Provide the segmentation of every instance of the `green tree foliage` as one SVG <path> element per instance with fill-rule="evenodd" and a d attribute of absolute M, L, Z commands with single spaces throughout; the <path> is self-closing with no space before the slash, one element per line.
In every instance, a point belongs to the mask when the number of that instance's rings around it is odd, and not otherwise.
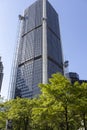
<path fill-rule="evenodd" d="M 6 123 L 6 114 L 4 110 L 4 103 L 1 103 L 0 106 L 0 129 L 3 130 L 4 130 Z"/>
<path fill-rule="evenodd" d="M 8 119 L 12 120 L 13 129 L 16 130 L 29 130 L 27 129 L 31 130 L 31 117 L 33 104 L 33 100 L 25 98 L 20 98 L 22 99 L 19 98 L 11 100 L 5 104 L 7 108 L 7 115 Z"/>
<path fill-rule="evenodd" d="M 36 108 L 33 108 L 33 120 L 37 127 L 43 130 L 47 129 L 51 130 L 76 130 L 80 128 L 81 127 L 82 129 L 82 121 L 86 130 L 86 124 L 87 112 L 86 114 L 87 108 L 84 106 L 86 105 L 87 101 L 86 103 L 87 98 L 87 94 L 84 94 L 87 92 L 86 89 L 87 83 L 79 84 L 77 81 L 74 85 L 70 83 L 70 81 L 66 78 L 60 74 L 54 74 L 53 73 L 52 78 L 49 79 L 49 83 L 47 84 L 40 84 L 40 88 L 42 93 L 39 98 L 39 103 L 38 103 Z M 85 112 L 85 117 L 84 114 L 84 110 Z M 85 109 L 83 108 L 85 107 Z"/>
<path fill-rule="evenodd" d="M 84 83 L 80 84 L 77 82 L 75 82 L 71 91 L 72 91 L 73 95 L 75 95 L 75 100 L 73 104 L 74 106 L 74 112 L 75 112 L 77 117 L 79 117 L 79 123 L 78 121 L 79 127 L 84 127 L 85 129 L 86 130 L 87 130 L 87 83 Z"/>
<path fill-rule="evenodd" d="M 71 109 L 73 97 L 70 91 L 70 89 L 72 86 L 69 80 L 64 77 L 60 74 L 55 74 L 51 76 L 53 77 L 49 79 L 49 84 L 40 84 L 40 86 L 42 94 L 40 95 L 40 99 L 39 99 L 41 103 L 40 104 L 38 109 L 38 107 L 33 109 L 34 113 L 34 117 L 35 121 L 39 122 L 40 127 L 46 127 L 44 128 L 43 129 L 43 130 L 45 129 L 64 130 L 62 129 L 70 130 L 68 129 L 72 126 L 73 122 L 73 119 L 71 113 L 72 109 Z M 73 127 L 72 129 L 74 129 Z M 37 124 L 38 126 L 38 123 Z M 74 125 L 73 126 L 74 128 Z"/>
<path fill-rule="evenodd" d="M 53 73 L 52 78 L 49 79 L 49 83 L 47 84 L 40 84 L 39 86 L 41 90 L 41 95 L 40 93 L 39 97 L 33 99 L 21 98 L 14 99 L 4 103 L 0 105 L 0 121 L 2 122 L 0 127 L 3 128 L 5 128 L 5 124 L 6 120 L 12 120 L 12 122 L 13 130 L 78 130 L 78 129 L 83 127 L 87 130 L 87 83 L 84 83 L 80 84 L 77 82 L 73 84 L 71 84 L 69 80 L 60 74 L 54 74 Z"/>

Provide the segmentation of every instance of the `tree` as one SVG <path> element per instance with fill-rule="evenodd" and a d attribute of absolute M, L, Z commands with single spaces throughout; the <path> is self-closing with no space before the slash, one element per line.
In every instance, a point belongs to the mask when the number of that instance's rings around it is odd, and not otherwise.
<path fill-rule="evenodd" d="M 40 104 L 39 107 L 35 108 L 34 108 L 33 112 L 34 110 L 34 118 L 36 122 L 36 123 L 40 125 L 40 127 L 46 127 L 43 129 L 48 129 L 57 130 L 55 129 L 64 130 L 69 130 L 72 125 L 71 125 L 74 120 L 72 117 L 71 112 L 72 114 L 72 109 L 74 109 L 70 106 L 72 106 L 73 95 L 72 95 L 70 90 L 72 86 L 69 80 L 60 74 L 54 74 L 53 73 L 52 78 L 49 79 L 49 83 L 47 84 L 40 84 L 40 88 L 42 93 L 40 96 L 39 103 Z M 73 125 L 73 127 L 76 127 L 76 126 Z M 75 128 L 71 128 L 73 129 Z"/>
<path fill-rule="evenodd" d="M 4 111 L 4 103 L 1 103 L 0 106 L 0 129 L 4 129 L 6 124 L 6 113 Z"/>
<path fill-rule="evenodd" d="M 74 96 L 75 94 L 74 108 L 79 118 L 79 120 L 78 124 L 80 124 L 80 127 L 84 127 L 85 129 L 86 130 L 87 130 L 87 83 L 83 83 L 81 84 L 77 82 L 74 83 L 76 84 L 74 84 L 72 89 Z"/>
<path fill-rule="evenodd" d="M 77 82 L 76 82 L 73 84 L 71 84 L 69 80 L 60 74 L 56 73 L 58 74 L 53 74 L 51 78 L 49 79 L 49 83 L 47 84 L 40 84 L 39 86 L 41 90 L 41 94 L 36 98 L 32 99 L 22 98 L 13 99 L 0 105 L 0 120 L 2 123 L 1 128 L 5 129 L 5 121 L 7 120 L 11 120 L 12 122 L 12 126 L 13 130 L 76 130 L 83 127 L 87 130 L 87 83 L 84 83 L 80 84 Z"/>
<path fill-rule="evenodd" d="M 27 129 L 31 130 L 31 117 L 33 104 L 33 100 L 25 98 L 18 98 L 16 99 L 10 100 L 10 101 L 5 103 L 5 107 L 7 108 L 7 119 L 10 120 L 8 119 L 12 120 L 13 129 L 15 130 L 19 129 L 17 130 L 29 130 Z"/>
<path fill-rule="evenodd" d="M 4 129 L 6 126 L 6 116 L 4 104 L 4 98 L 2 97 L 0 97 L 0 130 L 4 130 Z"/>

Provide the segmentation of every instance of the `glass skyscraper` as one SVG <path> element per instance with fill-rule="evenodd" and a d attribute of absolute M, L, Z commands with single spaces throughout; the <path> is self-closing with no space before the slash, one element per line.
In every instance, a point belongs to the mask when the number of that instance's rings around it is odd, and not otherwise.
<path fill-rule="evenodd" d="M 43 5 L 43 0 L 38 0 L 34 3 L 24 11 L 24 15 L 23 16 L 19 16 L 21 21 L 21 28 L 19 44 L 17 49 L 15 63 L 16 63 L 13 68 L 13 73 L 11 76 L 12 78 L 10 86 L 9 91 L 10 98 L 14 98 L 18 96 L 21 97 L 25 97 L 32 98 L 36 96 L 40 93 L 40 89 L 38 88 L 38 84 L 40 83 L 44 83 L 43 80 L 43 74 L 46 73 L 47 79 L 50 78 L 53 73 L 59 72 L 63 74 L 63 59 L 62 52 L 61 41 L 59 25 L 58 15 L 57 13 L 50 3 L 46 0 L 45 7 L 45 13 L 46 17 L 44 16 L 43 15 L 43 10 L 44 6 Z M 45 26 L 46 34 L 45 33 L 43 30 L 44 30 L 44 23 L 46 22 Z M 44 69 L 43 71 L 44 65 L 46 65 L 46 70 Z M 45 40 L 43 43 L 44 38 L 43 35 L 45 35 Z M 43 46 L 46 45 L 45 47 Z M 46 57 L 43 56 L 45 55 Z"/>
<path fill-rule="evenodd" d="M 3 63 L 2 65 L 1 56 L 0 58 L 0 91 L 1 93 L 1 88 L 3 77 Z"/>

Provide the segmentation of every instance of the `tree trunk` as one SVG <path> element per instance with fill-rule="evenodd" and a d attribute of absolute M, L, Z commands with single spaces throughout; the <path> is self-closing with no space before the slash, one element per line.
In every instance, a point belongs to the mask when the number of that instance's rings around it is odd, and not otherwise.
<path fill-rule="evenodd" d="M 86 124 L 85 113 L 83 115 L 83 121 L 85 130 L 87 130 Z"/>
<path fill-rule="evenodd" d="M 19 122 L 19 125 L 18 128 L 19 126 L 18 130 L 21 130 L 21 119 Z"/>
<path fill-rule="evenodd" d="M 68 121 L 68 116 L 67 105 L 65 108 L 65 112 L 66 124 L 66 130 L 69 130 Z"/>
<path fill-rule="evenodd" d="M 27 130 L 28 126 L 28 118 L 29 117 L 25 118 L 24 123 L 24 130 Z"/>

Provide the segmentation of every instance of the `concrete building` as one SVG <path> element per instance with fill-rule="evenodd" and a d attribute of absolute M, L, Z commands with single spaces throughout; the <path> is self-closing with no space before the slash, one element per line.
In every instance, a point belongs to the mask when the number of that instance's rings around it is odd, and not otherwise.
<path fill-rule="evenodd" d="M 59 24 L 58 14 L 57 13 L 50 3 L 49 4 L 48 0 L 38 0 L 30 6 L 26 9 L 25 8 L 24 14 L 23 16 L 19 15 L 19 19 L 21 20 L 21 28 L 19 40 L 17 49 L 16 53 L 15 62 L 13 63 L 17 63 L 13 66 L 13 72 L 11 76 L 12 77 L 10 86 L 9 91 L 9 96 L 10 98 L 14 98 L 18 96 L 21 97 L 27 97 L 32 98 L 36 96 L 40 93 L 40 89 L 38 88 L 38 84 L 41 83 L 46 83 L 48 82 L 48 78 L 50 78 L 53 73 L 59 72 L 63 74 L 63 61 L 62 50 L 60 33 Z"/>
<path fill-rule="evenodd" d="M 87 83 L 87 80 L 83 80 L 79 78 L 79 75 L 75 72 L 69 72 L 67 75 L 67 76 L 70 80 L 72 84 L 73 83 L 77 81 L 81 84 L 84 82 L 85 83 Z"/>

